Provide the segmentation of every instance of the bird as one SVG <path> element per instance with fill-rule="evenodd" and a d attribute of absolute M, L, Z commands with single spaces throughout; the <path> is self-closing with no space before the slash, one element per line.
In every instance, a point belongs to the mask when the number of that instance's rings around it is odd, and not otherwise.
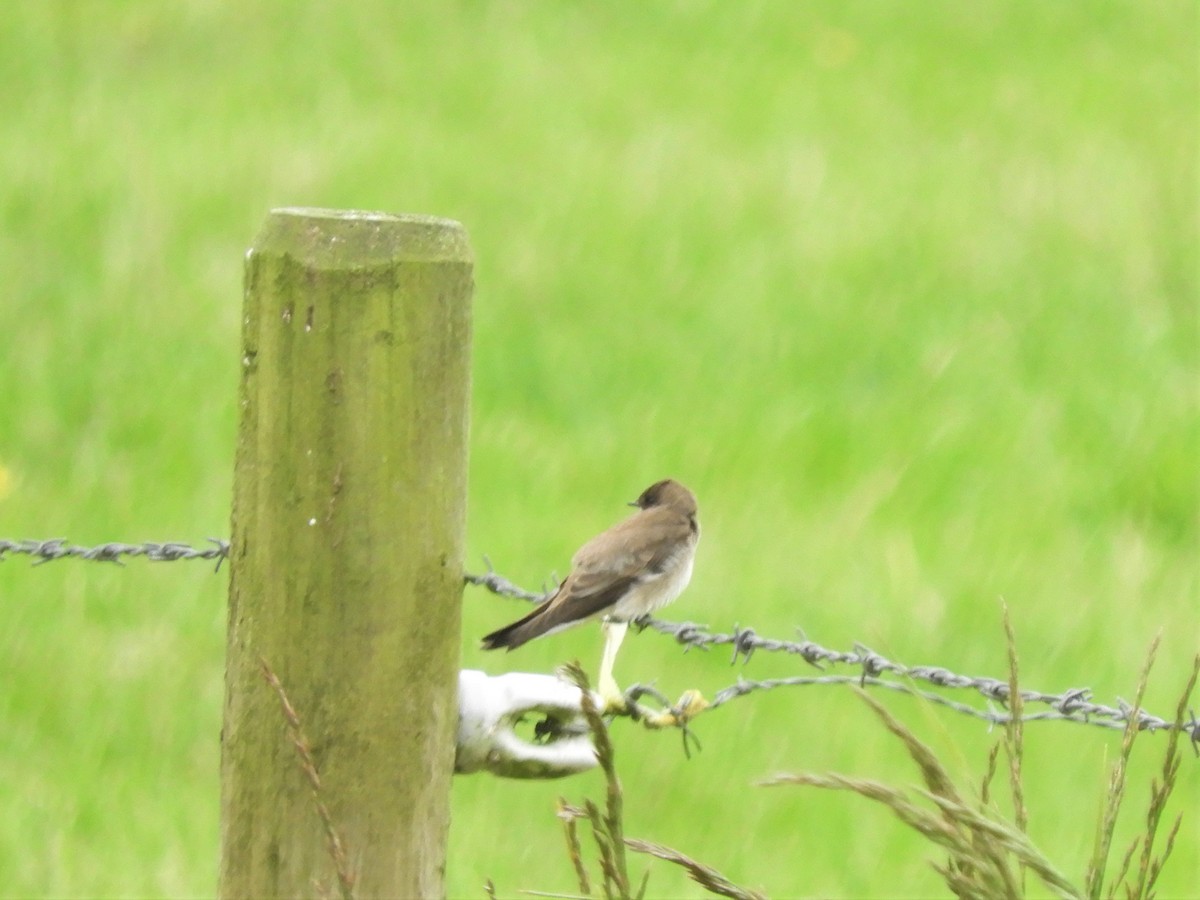
<path fill-rule="evenodd" d="M 648 487 L 629 505 L 639 508 L 636 513 L 588 541 L 573 555 L 570 574 L 548 599 L 526 616 L 481 638 L 483 650 L 506 648 L 510 651 L 530 641 L 594 619 L 601 619 L 605 641 L 598 681 L 600 695 L 607 709 L 623 707 L 622 695 L 612 674 L 616 655 L 631 620 L 650 614 L 676 599 L 690 582 L 700 531 L 695 494 L 674 479 L 663 479 Z"/>

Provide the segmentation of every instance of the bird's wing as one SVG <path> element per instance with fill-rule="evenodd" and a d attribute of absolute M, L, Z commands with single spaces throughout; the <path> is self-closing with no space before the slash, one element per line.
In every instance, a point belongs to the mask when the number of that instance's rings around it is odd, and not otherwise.
<path fill-rule="evenodd" d="M 671 510 L 657 508 L 642 511 L 591 540 L 576 553 L 572 561 L 572 571 L 551 599 L 518 621 L 485 637 L 482 642 L 486 650 L 503 646 L 512 649 L 536 637 L 559 630 L 597 615 L 616 604 L 635 583 L 660 577 L 681 543 L 688 541 L 692 527 L 689 518 Z"/>
<path fill-rule="evenodd" d="M 686 517 L 668 509 L 652 509 L 641 512 L 585 544 L 573 558 L 569 597 L 561 597 L 560 602 L 577 606 L 584 615 L 590 615 L 616 603 L 633 584 L 659 577 L 678 550 L 689 539 L 690 523 Z"/>

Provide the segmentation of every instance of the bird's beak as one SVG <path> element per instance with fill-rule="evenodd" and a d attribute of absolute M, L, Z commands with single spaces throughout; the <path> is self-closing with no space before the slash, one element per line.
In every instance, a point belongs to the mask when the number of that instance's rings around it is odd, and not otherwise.
<path fill-rule="evenodd" d="M 632 507 L 638 507 L 638 504 L 639 505 L 637 501 L 632 501 L 627 503 L 627 506 Z"/>

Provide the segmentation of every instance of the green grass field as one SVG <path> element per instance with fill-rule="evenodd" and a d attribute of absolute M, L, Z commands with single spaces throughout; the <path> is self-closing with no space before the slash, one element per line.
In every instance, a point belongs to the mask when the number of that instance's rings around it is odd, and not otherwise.
<path fill-rule="evenodd" d="M 542 583 L 649 482 L 671 474 L 697 491 L 704 530 L 694 581 L 668 616 L 846 648 L 859 640 L 898 660 L 1005 677 L 1000 597 L 1011 607 L 1026 686 L 1051 691 L 1089 685 L 1103 703 L 1131 697 L 1148 644 L 1164 631 L 1147 707 L 1169 716 L 1200 640 L 1200 361 L 1198 351 L 1199 7 L 1187 0 L 1097 3 L 496 3 L 15 2 L 5 5 L 0 50 L 6 109 L 0 120 L 0 266 L 6 339 L 0 358 L 0 537 L 68 537 L 78 542 L 204 539 L 228 534 L 243 252 L 272 206 L 304 205 L 431 213 L 465 222 L 477 254 L 468 555 L 532 587 Z M 0 896 L 208 896 L 216 890 L 225 578 L 200 563 L 105 565 L 66 561 L 35 569 L 20 557 L 0 565 Z M 685 761 L 678 736 L 614 726 L 629 834 L 671 845 L 772 896 L 926 896 L 944 893 L 931 849 L 884 810 L 855 797 L 752 785 L 777 771 L 832 770 L 908 785 L 919 775 L 860 703 L 840 688 L 806 688 L 744 698 L 695 723 L 704 751 Z M 456 778 L 447 880 L 452 897 L 480 897 L 490 876 L 501 896 L 576 889 L 552 803 L 601 795 L 602 779 L 589 775 L 554 784 Z M 1027 726 L 1026 786 L 1032 839 L 1070 876 L 1081 880 L 1119 734 L 1065 723 Z M 628 638 L 616 671 L 623 683 L 654 680 L 668 694 L 805 671 L 797 660 L 756 656 L 744 669 L 646 633 Z M 477 651 L 478 636 L 516 616 L 518 605 L 471 589 L 464 596 L 463 666 L 545 672 L 567 659 L 598 663 L 599 629 L 579 629 L 504 655 Z M 954 714 L 889 695 L 888 706 L 975 783 L 996 735 Z M 1194 895 L 1200 835 L 1200 762 L 1186 753 L 1175 808 L 1188 810 L 1161 895 Z M 1118 855 L 1137 832 L 1164 736 L 1144 735 L 1135 749 L 1131 795 L 1117 830 Z M 655 897 L 702 893 L 669 865 L 637 858 Z"/>

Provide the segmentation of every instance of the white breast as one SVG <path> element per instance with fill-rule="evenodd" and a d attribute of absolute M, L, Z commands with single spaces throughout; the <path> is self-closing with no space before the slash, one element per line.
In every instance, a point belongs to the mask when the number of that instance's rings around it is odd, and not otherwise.
<path fill-rule="evenodd" d="M 694 559 L 694 543 L 667 565 L 662 572 L 642 581 L 631 589 L 608 613 L 609 617 L 619 620 L 628 620 L 651 614 L 676 599 L 688 585 L 692 574 Z"/>

